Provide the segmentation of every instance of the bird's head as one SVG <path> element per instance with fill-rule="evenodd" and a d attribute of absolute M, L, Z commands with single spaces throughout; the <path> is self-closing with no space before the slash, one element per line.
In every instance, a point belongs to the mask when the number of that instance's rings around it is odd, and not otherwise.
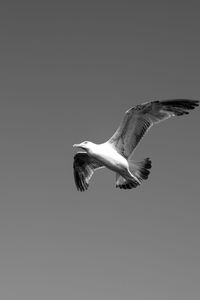
<path fill-rule="evenodd" d="M 85 141 L 79 144 L 74 144 L 73 147 L 82 149 L 86 151 L 87 153 L 89 151 L 93 144 L 94 143 L 87 141 Z"/>

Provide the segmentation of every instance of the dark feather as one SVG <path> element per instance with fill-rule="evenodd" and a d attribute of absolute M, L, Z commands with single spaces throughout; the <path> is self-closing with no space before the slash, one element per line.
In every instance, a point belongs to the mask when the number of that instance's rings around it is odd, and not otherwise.
<path fill-rule="evenodd" d="M 84 191 L 88 189 L 89 185 L 89 181 L 91 178 L 94 172 L 97 168 L 99 168 L 103 167 L 99 162 L 89 156 L 87 153 L 83 152 L 79 152 L 75 154 L 74 159 L 73 167 L 74 173 L 74 178 L 77 189 L 77 190 L 82 191 Z"/>

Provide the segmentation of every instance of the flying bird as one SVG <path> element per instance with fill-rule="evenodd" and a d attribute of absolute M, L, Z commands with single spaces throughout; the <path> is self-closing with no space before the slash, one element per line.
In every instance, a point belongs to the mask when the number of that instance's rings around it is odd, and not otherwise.
<path fill-rule="evenodd" d="M 106 167 L 116 173 L 116 187 L 123 189 L 131 189 L 136 187 L 141 184 L 142 180 L 146 180 L 150 173 L 151 161 L 148 157 L 139 162 L 134 161 L 134 151 L 141 139 L 152 126 L 173 116 L 180 116 L 188 114 L 190 111 L 199 105 L 199 100 L 175 99 L 174 100 L 154 101 L 144 103 L 131 108 L 127 110 L 123 119 L 120 125 L 112 137 L 107 141 L 100 144 L 96 144 L 92 142 L 86 141 L 79 144 L 72 145 L 85 151 L 77 152 L 74 157 L 73 169 L 74 171 L 74 178 L 77 190 L 84 191 L 88 189 L 90 180 L 94 172 L 99 169 Z"/>

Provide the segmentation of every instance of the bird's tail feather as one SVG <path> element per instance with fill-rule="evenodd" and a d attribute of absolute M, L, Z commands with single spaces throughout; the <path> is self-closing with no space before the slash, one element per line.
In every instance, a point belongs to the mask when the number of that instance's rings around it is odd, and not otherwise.
<path fill-rule="evenodd" d="M 129 170 L 130 172 L 133 176 L 133 178 L 129 179 L 125 179 L 125 178 L 118 174 L 117 173 L 116 182 L 116 187 L 118 187 L 122 189 L 131 189 L 136 187 L 141 184 L 142 180 L 146 180 L 148 177 L 150 173 L 151 164 L 151 160 L 148 158 L 147 158 L 140 162 L 134 162 L 130 159 L 129 161 L 128 159 L 129 165 Z"/>
<path fill-rule="evenodd" d="M 151 160 L 149 158 L 145 158 L 143 161 L 139 162 L 133 162 L 131 159 L 129 162 L 129 169 L 131 173 L 132 174 L 140 181 L 145 180 L 147 179 L 150 173 L 151 165 L 152 167 Z"/>

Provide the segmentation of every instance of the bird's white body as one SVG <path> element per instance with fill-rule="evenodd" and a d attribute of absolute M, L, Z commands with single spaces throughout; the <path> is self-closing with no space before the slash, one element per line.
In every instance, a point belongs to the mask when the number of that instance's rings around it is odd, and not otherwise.
<path fill-rule="evenodd" d="M 89 156 L 90 155 L 105 166 L 111 170 L 116 172 L 122 175 L 123 174 L 124 176 L 127 172 L 130 176 L 128 168 L 128 163 L 127 159 L 117 152 L 115 148 L 110 144 L 109 143 L 95 144 L 90 142 L 90 147 L 88 151 Z"/>

